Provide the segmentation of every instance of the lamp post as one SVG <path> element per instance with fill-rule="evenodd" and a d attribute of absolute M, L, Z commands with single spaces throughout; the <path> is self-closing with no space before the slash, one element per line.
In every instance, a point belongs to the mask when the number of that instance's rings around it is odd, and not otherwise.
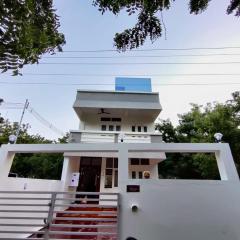
<path fill-rule="evenodd" d="M 223 135 L 222 133 L 216 133 L 215 132 L 214 137 L 216 141 L 216 142 L 221 143 L 221 142 Z"/>

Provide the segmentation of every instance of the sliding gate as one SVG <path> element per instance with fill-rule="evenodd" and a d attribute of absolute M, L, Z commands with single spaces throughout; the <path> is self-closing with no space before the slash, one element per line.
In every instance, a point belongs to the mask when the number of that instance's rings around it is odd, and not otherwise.
<path fill-rule="evenodd" d="M 11 191 L 0 191 L 0 239 L 9 240 L 28 239 L 30 240 L 67 239 L 117 240 L 118 230 L 118 193 L 68 192 L 37 192 L 19 191 L 15 192 Z"/>

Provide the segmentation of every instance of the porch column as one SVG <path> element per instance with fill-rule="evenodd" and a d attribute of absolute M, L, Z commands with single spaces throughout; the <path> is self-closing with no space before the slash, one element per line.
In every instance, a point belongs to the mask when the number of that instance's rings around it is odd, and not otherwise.
<path fill-rule="evenodd" d="M 127 206 L 122 203 L 124 203 L 124 199 L 123 198 L 124 194 L 126 191 L 126 187 L 128 180 L 129 176 L 128 175 L 129 162 L 128 164 L 128 149 L 126 144 L 122 143 L 120 145 L 119 143 L 118 162 L 118 178 L 119 198 L 119 203 L 120 207 L 118 213 L 118 238 L 119 240 L 123 240 L 124 227 L 123 218 L 124 211 L 123 206 L 124 205 L 124 207 L 128 207 Z"/>
<path fill-rule="evenodd" d="M 61 181 L 65 182 L 64 183 L 64 190 L 67 191 L 69 190 L 69 186 L 72 175 L 72 173 L 77 172 L 79 172 L 80 161 L 80 157 L 72 157 L 64 156 L 63 168 L 62 169 Z"/>
<path fill-rule="evenodd" d="M 222 180 L 235 181 L 239 181 L 239 177 L 236 168 L 231 152 L 230 148 L 228 144 L 225 144 L 219 143 L 221 148 L 220 147 L 220 151 L 217 151 L 215 154 L 217 162 L 219 172 L 221 179 Z"/>
<path fill-rule="evenodd" d="M 125 144 L 123 142 L 120 146 L 118 154 L 118 187 L 120 192 L 122 192 L 126 191 L 126 185 L 128 181 L 129 176 L 128 175 L 129 162 L 128 161 L 128 150 Z"/>
<path fill-rule="evenodd" d="M 15 154 L 16 153 L 10 152 L 2 146 L 2 148 L 0 150 L 0 178 L 7 178 L 10 171 Z"/>

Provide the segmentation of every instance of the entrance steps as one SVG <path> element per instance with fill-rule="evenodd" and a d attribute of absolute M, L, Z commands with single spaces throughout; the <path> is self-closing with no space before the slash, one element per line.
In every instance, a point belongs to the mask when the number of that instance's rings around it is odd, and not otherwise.
<path fill-rule="evenodd" d="M 49 239 L 70 239 L 87 240 L 85 239 L 94 240 L 117 240 L 117 207 L 111 207 L 98 205 L 86 204 L 86 207 L 70 207 L 64 211 L 60 211 L 56 213 L 56 217 L 54 218 L 49 230 L 51 238 Z"/>

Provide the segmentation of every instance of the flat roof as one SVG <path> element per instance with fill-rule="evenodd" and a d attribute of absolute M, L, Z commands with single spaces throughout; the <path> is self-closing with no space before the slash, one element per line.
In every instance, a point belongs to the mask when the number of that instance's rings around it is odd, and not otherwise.
<path fill-rule="evenodd" d="M 150 92 L 141 92 L 109 91 L 103 90 L 105 91 L 95 90 L 78 90 L 77 92 L 76 99 L 73 105 L 73 107 L 80 119 L 87 114 L 96 114 L 102 109 L 107 109 L 110 113 L 115 114 L 122 114 L 123 111 L 131 115 L 137 115 L 142 114 L 143 116 L 147 116 L 153 120 L 158 116 L 162 109 L 159 99 L 159 93 L 155 92 L 154 93 Z"/>
<path fill-rule="evenodd" d="M 107 90 L 86 90 L 78 89 L 77 92 L 95 93 L 110 93 L 125 94 L 140 94 L 153 95 L 160 94 L 157 92 L 152 92 L 136 91 L 123 91 Z"/>

